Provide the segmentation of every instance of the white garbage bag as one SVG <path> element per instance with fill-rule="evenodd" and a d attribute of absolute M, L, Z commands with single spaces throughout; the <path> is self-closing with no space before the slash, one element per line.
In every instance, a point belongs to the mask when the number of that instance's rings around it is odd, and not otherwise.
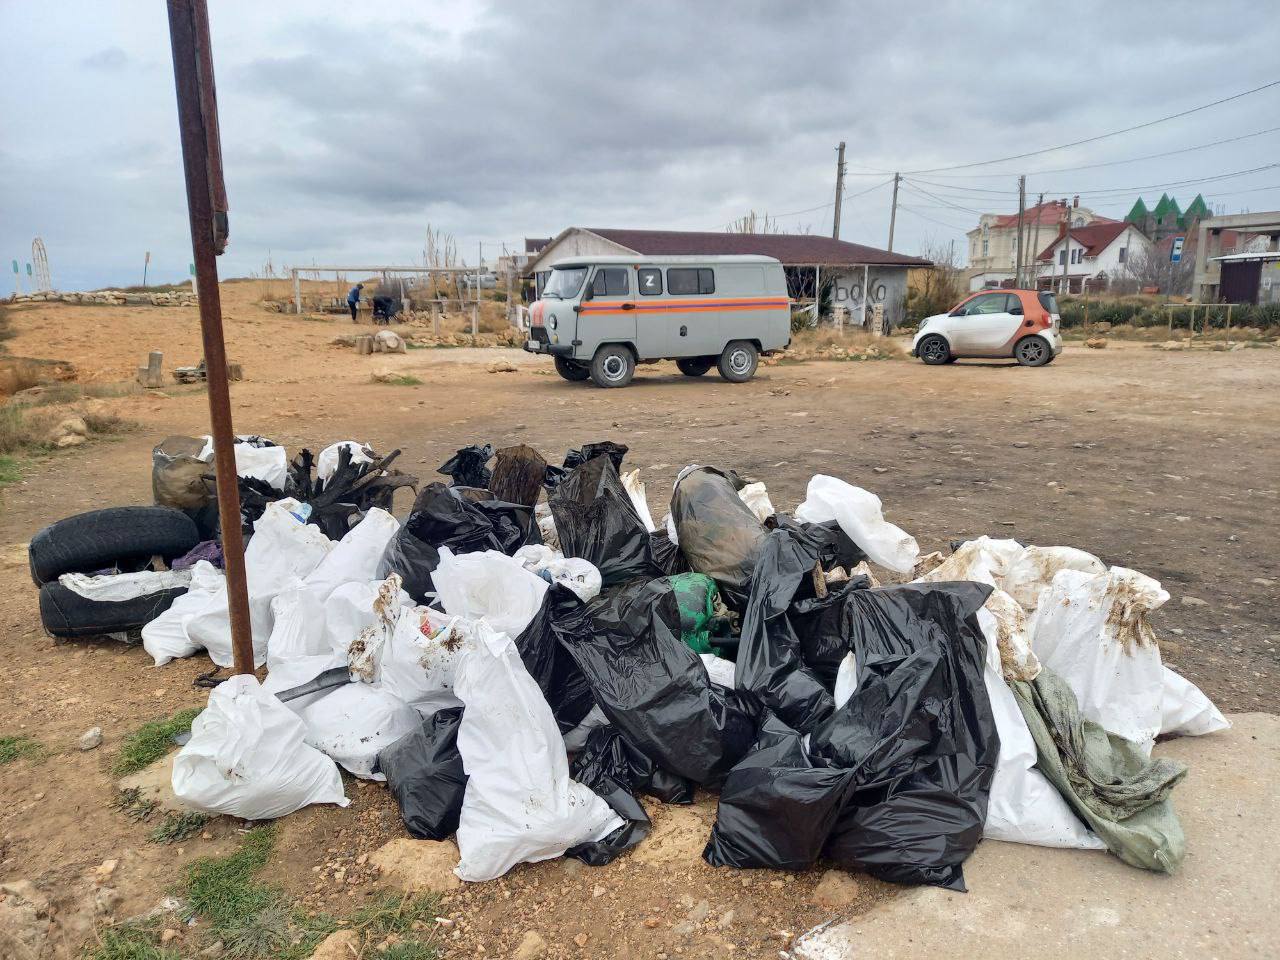
<path fill-rule="evenodd" d="M 393 627 L 382 646 L 377 672 L 379 685 L 413 707 L 430 702 L 442 691 L 453 691 L 458 661 L 464 648 L 474 640 L 475 624 L 425 607 L 406 606 L 400 609 Z"/>
<path fill-rule="evenodd" d="M 261 480 L 277 490 L 284 490 L 288 475 L 288 463 L 286 447 L 280 446 L 261 447 L 249 443 L 237 442 L 233 446 L 238 476 Z M 204 447 L 199 455 L 199 459 L 212 463 L 214 454 L 212 437 L 206 435 Z"/>
<path fill-rule="evenodd" d="M 221 570 L 204 560 L 197 562 L 191 569 L 191 577 L 187 593 L 177 598 L 169 608 L 144 626 L 141 632 L 144 648 L 154 659 L 156 666 L 161 666 L 176 658 L 190 657 L 203 649 L 203 645 L 188 638 L 187 625 L 193 616 L 204 608 L 224 587 L 224 576 Z"/>
<path fill-rule="evenodd" d="M 235 675 L 211 691 L 206 709 L 193 721 L 191 738 L 174 759 L 172 786 L 175 795 L 186 805 L 203 812 L 256 820 L 280 817 L 313 803 L 348 804 L 339 772 L 333 761 L 305 743 L 303 723 L 272 695 L 262 689 L 253 675 Z"/>
<path fill-rule="evenodd" d="M 1107 568 L 1099 559 L 1081 549 L 1065 546 L 1040 547 L 1035 545 L 1026 547 L 1009 559 L 1001 578 L 1000 586 L 1008 593 L 1030 614 L 1036 610 L 1041 592 L 1051 584 L 1057 573 L 1063 570 L 1075 570 L 1094 575 L 1106 573 Z"/>
<path fill-rule="evenodd" d="M 1160 735 L 1165 736 L 1199 736 L 1230 728 L 1231 724 L 1219 710 L 1198 687 L 1168 667 L 1163 666 L 1163 680 Z"/>
<path fill-rule="evenodd" d="M 317 655 L 292 657 L 280 660 L 268 666 L 268 673 L 262 684 L 262 690 L 275 695 L 309 682 L 328 670 L 346 666 L 346 658 L 330 652 Z M 333 692 L 334 687 L 282 701 L 285 707 L 299 716 L 312 704 Z"/>
<path fill-rule="evenodd" d="M 468 778 L 456 838 L 461 858 L 455 872 L 464 881 L 482 882 L 502 876 L 516 864 L 556 858 L 578 843 L 601 840 L 624 823 L 591 789 L 570 779 L 565 746 L 552 712 L 537 685 L 526 670 L 509 635 L 492 630 L 483 620 L 478 626 L 476 644 L 467 647 L 459 663 L 455 691 L 465 705 L 457 741 Z"/>
<path fill-rule="evenodd" d="M 585 603 L 598 595 L 602 585 L 602 578 L 598 568 L 587 560 L 574 557 L 566 558 L 559 551 L 541 544 L 520 547 L 513 556 L 525 569 L 549 582 L 559 584 L 571 590 Z"/>
<path fill-rule="evenodd" d="M 336 588 L 349 582 L 373 580 L 377 575 L 379 563 L 388 544 L 399 528 L 399 523 L 389 512 L 373 507 L 358 524 L 352 528 L 337 542 L 305 580 L 319 602 L 323 603 Z"/>
<path fill-rule="evenodd" d="M 549 586 L 548 582 L 525 569 L 520 560 L 492 550 L 455 555 L 448 547 L 439 549 L 440 561 L 431 576 L 441 604 L 447 613 L 469 620 L 485 619 L 493 630 L 514 637 L 520 634 L 538 612 Z"/>
<path fill-rule="evenodd" d="M 325 636 L 322 606 L 304 582 L 297 581 L 275 596 L 271 603 L 273 626 L 267 645 L 266 658 L 268 674 L 262 685 L 265 691 L 276 694 L 309 681 L 328 669 L 346 664 L 345 657 L 338 656 L 329 646 Z M 284 701 L 284 705 L 295 713 L 301 713 L 306 707 L 331 691 L 325 690 Z"/>
<path fill-rule="evenodd" d="M 736 667 L 735 663 L 710 653 L 704 653 L 699 655 L 711 681 L 720 686 L 733 689 Z"/>
<path fill-rule="evenodd" d="M 914 581 L 934 583 L 957 581 L 970 581 L 984 583 L 995 588 L 983 606 L 995 620 L 997 632 L 992 638 L 998 649 L 1005 679 L 1030 681 L 1039 674 L 1040 664 L 1031 647 L 1028 615 L 1015 599 L 999 587 L 1009 561 L 1022 553 L 1023 547 L 1013 540 L 994 540 L 984 536 L 965 542 L 939 565 Z"/>
<path fill-rule="evenodd" d="M 345 448 L 351 451 L 351 464 L 356 464 L 373 462 L 374 458 L 372 449 L 357 441 L 349 440 L 334 443 L 323 449 L 316 457 L 316 475 L 318 480 L 327 481 L 334 473 L 338 467 L 340 451 Z"/>
<path fill-rule="evenodd" d="M 1105 849 L 1105 845 L 1074 813 L 1058 791 L 1036 767 L 1037 753 L 1035 743 L 1015 698 L 1002 675 L 1001 660 L 996 648 L 996 638 L 999 628 L 990 612 L 983 608 L 977 617 L 988 642 L 984 678 L 1000 742 L 996 768 L 992 782 L 983 834 L 984 838 L 1052 847 L 1083 849 Z"/>
<path fill-rule="evenodd" d="M 762 482 L 753 482 L 745 485 L 738 491 L 739 497 L 752 511 L 755 516 L 763 523 L 776 513 L 775 509 L 767 492 L 766 485 Z"/>
<path fill-rule="evenodd" d="M 639 478 L 639 468 L 621 474 L 620 479 L 641 521 L 648 532 L 653 533 L 656 529 L 647 501 L 645 483 Z"/>
<path fill-rule="evenodd" d="M 835 520 L 847 536 L 876 564 L 899 573 L 912 573 L 919 556 L 919 546 L 914 538 L 883 518 L 881 501 L 875 494 L 836 478 L 824 475 L 816 475 L 809 481 L 805 501 L 795 509 L 794 518 L 803 522 L 826 522 Z"/>
<path fill-rule="evenodd" d="M 361 778 L 383 781 L 386 775 L 373 772 L 378 751 L 420 726 L 419 714 L 410 706 L 388 691 L 364 682 L 353 682 L 337 689 L 308 706 L 301 715 L 306 727 L 306 742 L 330 757 L 350 772 Z"/>
<path fill-rule="evenodd" d="M 266 646 L 272 629 L 271 600 L 282 590 L 315 569 L 333 545 L 318 527 L 304 523 L 292 511 L 301 506 L 295 499 L 288 498 L 267 504 L 265 512 L 254 525 L 254 533 L 245 552 L 245 561 L 255 666 L 265 663 Z M 214 663 L 229 668 L 233 663 L 226 585 L 187 624 L 188 637 L 205 647 Z"/>
<path fill-rule="evenodd" d="M 1042 664 L 1065 680 L 1076 696 L 1083 716 L 1100 724 L 1107 731 L 1136 743 L 1148 753 L 1162 725 L 1162 704 L 1165 679 L 1158 644 L 1146 616 L 1170 598 L 1157 581 L 1134 570 L 1115 566 L 1100 575 L 1068 568 L 1057 573 L 1040 598 L 1040 604 L 1031 621 L 1032 646 Z"/>
<path fill-rule="evenodd" d="M 534 506 L 534 515 L 539 527 L 539 532 L 544 544 L 553 549 L 560 549 L 560 544 L 558 532 L 549 505 L 546 501 L 542 501 Z"/>

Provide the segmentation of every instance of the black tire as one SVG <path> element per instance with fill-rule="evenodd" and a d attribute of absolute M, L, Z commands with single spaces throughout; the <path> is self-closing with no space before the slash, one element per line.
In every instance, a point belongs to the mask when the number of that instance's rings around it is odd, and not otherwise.
<path fill-rule="evenodd" d="M 1052 358 L 1052 349 L 1049 343 L 1038 335 L 1031 335 L 1019 340 L 1014 348 L 1013 355 L 1020 365 L 1031 367 L 1038 367 L 1047 364 Z"/>
<path fill-rule="evenodd" d="M 702 376 L 708 372 L 714 364 L 713 360 L 702 357 L 697 358 L 690 358 L 678 359 L 676 362 L 678 368 L 683 375 L 690 377 L 698 377 Z"/>
<path fill-rule="evenodd" d="M 744 340 L 730 341 L 719 358 L 716 366 L 722 378 L 728 382 L 741 383 L 750 380 L 755 374 L 758 364 L 758 352 L 754 344 Z"/>
<path fill-rule="evenodd" d="M 180 596 L 187 592 L 184 588 L 163 590 L 127 601 L 100 601 L 87 599 L 57 582 L 50 582 L 41 587 L 39 601 L 41 619 L 47 633 L 59 639 L 73 639 L 139 630 L 166 610 Z"/>
<path fill-rule="evenodd" d="M 590 378 L 591 372 L 588 366 L 564 357 L 554 357 L 555 368 L 560 377 L 567 381 L 576 382 L 581 382 Z"/>
<path fill-rule="evenodd" d="M 949 364 L 951 363 L 955 363 L 959 358 L 954 355 L 950 355 L 945 362 Z"/>
<path fill-rule="evenodd" d="M 88 573 L 114 567 L 124 568 L 141 565 L 155 555 L 168 561 L 185 554 L 200 542 L 200 534 L 193 520 L 182 511 L 169 507 L 147 506 L 130 506 L 92 511 L 63 519 L 39 531 L 31 540 L 29 547 L 30 572 L 36 585 L 43 585 L 68 572 Z"/>
<path fill-rule="evenodd" d="M 941 365 L 951 361 L 952 355 L 949 345 L 945 338 L 936 334 L 925 337 L 920 343 L 917 349 L 917 355 L 926 365 Z"/>
<path fill-rule="evenodd" d="M 590 369 L 590 377 L 597 386 L 603 388 L 614 388 L 627 386 L 633 378 L 635 367 L 635 358 L 628 347 L 615 344 L 601 346 L 594 355 Z"/>

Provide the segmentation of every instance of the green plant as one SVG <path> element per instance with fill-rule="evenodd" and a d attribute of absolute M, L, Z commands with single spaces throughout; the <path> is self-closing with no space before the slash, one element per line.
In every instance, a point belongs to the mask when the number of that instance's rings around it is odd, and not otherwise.
<path fill-rule="evenodd" d="M 144 822 L 150 819 L 159 803 L 155 799 L 142 797 L 141 788 L 129 788 L 117 791 L 111 806 L 121 812 L 129 819 L 135 822 Z"/>
<path fill-rule="evenodd" d="M 9 456 L 0 456 L 0 487 L 16 482 L 21 479 L 21 470 L 17 460 Z"/>
<path fill-rule="evenodd" d="M 35 760 L 42 759 L 47 753 L 46 748 L 38 741 L 30 737 L 20 736 L 0 736 L 0 765 L 11 763 L 21 759 L 30 759 Z"/>
<path fill-rule="evenodd" d="M 85 951 L 86 960 L 182 960 L 181 953 L 157 945 L 155 924 L 124 924 L 106 928 L 99 933 L 97 944 Z"/>
<path fill-rule="evenodd" d="M 438 914 L 438 898 L 404 893 L 384 892 L 352 915 L 352 927 L 380 939 L 392 934 L 405 934 L 411 932 L 417 923 L 430 924 Z"/>
<path fill-rule="evenodd" d="M 414 940 L 408 940 L 378 951 L 374 956 L 376 960 L 435 960 L 439 955 L 438 950 L 432 945 Z"/>
<path fill-rule="evenodd" d="M 148 839 L 154 843 L 170 843 L 183 840 L 202 830 L 211 818 L 206 815 L 192 811 L 168 811 L 163 821 L 150 832 Z"/>
<path fill-rule="evenodd" d="M 200 858 L 188 867 L 186 877 L 186 893 L 191 909 L 218 928 L 230 925 L 247 916 L 277 904 L 281 894 L 274 889 L 253 881 L 253 875 L 266 864 L 274 844 L 275 834 L 273 826 L 254 828 L 246 834 L 241 845 L 234 853 L 222 858 Z"/>
<path fill-rule="evenodd" d="M 415 386 L 420 385 L 424 382 L 415 376 L 404 374 L 376 379 L 376 382 L 388 385 L 403 386 Z"/>
<path fill-rule="evenodd" d="M 165 755 L 173 745 L 173 736 L 189 730 L 192 722 L 201 711 L 198 707 L 178 712 L 169 718 L 150 721 L 126 737 L 112 766 L 112 771 L 115 775 L 120 776 L 135 772 L 144 768 Z"/>

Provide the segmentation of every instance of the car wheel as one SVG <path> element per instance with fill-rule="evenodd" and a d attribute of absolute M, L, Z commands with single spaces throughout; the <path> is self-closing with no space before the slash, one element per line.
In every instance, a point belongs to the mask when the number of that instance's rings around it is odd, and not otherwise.
<path fill-rule="evenodd" d="M 946 363 L 950 364 L 951 363 L 955 363 L 959 358 L 954 355 L 949 355 L 947 358 Z"/>
<path fill-rule="evenodd" d="M 754 345 L 749 342 L 740 340 L 730 342 L 721 354 L 717 364 L 718 370 L 722 378 L 729 382 L 738 383 L 745 382 L 754 376 L 758 363 L 758 353 Z"/>
<path fill-rule="evenodd" d="M 618 345 L 606 345 L 599 348 L 593 358 L 590 369 L 590 377 L 597 386 L 603 388 L 624 387 L 630 383 L 634 374 L 635 362 L 633 355 L 627 347 Z"/>
<path fill-rule="evenodd" d="M 1017 343 L 1014 349 L 1014 356 L 1020 365 L 1032 367 L 1045 366 L 1052 358 L 1052 350 L 1049 344 L 1041 337 L 1033 335 L 1024 338 Z"/>
<path fill-rule="evenodd" d="M 945 338 L 939 335 L 930 335 L 922 340 L 917 349 L 917 354 L 926 365 L 939 365 L 949 362 L 953 359 L 949 345 Z"/>
<path fill-rule="evenodd" d="M 579 382 L 587 380 L 591 375 L 590 367 L 564 357 L 554 357 L 555 368 L 560 377 L 570 382 Z"/>
<path fill-rule="evenodd" d="M 201 540 L 193 519 L 178 509 L 159 506 L 129 506 L 102 509 L 68 517 L 46 527 L 33 536 L 28 547 L 30 571 L 35 584 L 42 585 L 70 572 L 91 572 L 113 567 L 140 566 L 158 554 L 167 561 L 185 554 Z"/>
<path fill-rule="evenodd" d="M 702 376 L 709 371 L 714 364 L 714 361 L 704 358 L 688 358 L 676 360 L 677 366 L 683 375 L 690 377 L 698 377 Z"/>

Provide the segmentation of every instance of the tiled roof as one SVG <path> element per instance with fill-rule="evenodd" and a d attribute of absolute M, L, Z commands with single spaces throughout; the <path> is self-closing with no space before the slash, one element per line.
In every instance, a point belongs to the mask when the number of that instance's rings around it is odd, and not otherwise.
<path fill-rule="evenodd" d="M 760 255 L 772 257 L 788 265 L 863 265 L 932 266 L 932 262 L 921 258 L 821 236 L 797 234 L 747 234 L 739 233 L 586 228 L 592 233 L 645 256 L 708 255 Z"/>

